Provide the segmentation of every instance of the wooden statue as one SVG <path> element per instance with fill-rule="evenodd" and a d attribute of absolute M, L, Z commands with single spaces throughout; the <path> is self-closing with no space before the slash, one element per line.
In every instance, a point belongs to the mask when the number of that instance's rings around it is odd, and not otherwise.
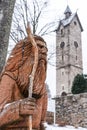
<path fill-rule="evenodd" d="M 45 84 L 47 65 L 47 49 L 46 42 L 39 36 L 34 35 L 33 37 L 37 45 L 38 49 L 38 62 L 34 78 L 33 82 L 32 97 L 34 98 L 30 98 L 28 97 L 29 93 L 29 85 L 30 83 L 29 76 L 31 76 L 32 70 L 34 63 L 34 49 L 30 39 L 28 37 L 16 44 L 16 45 L 12 51 L 12 52 L 2 72 L 0 82 L 0 130 L 30 130 L 28 129 L 29 125 L 29 115 L 32 115 L 32 130 L 44 130 L 43 123 L 45 122 L 47 106 L 47 93 Z"/>

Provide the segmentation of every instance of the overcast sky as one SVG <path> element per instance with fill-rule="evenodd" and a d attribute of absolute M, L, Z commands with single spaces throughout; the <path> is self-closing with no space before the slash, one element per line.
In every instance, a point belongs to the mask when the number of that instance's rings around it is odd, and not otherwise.
<path fill-rule="evenodd" d="M 83 64 L 83 73 L 86 73 L 87 75 L 87 53 L 86 55 L 87 49 L 87 12 L 86 14 L 87 10 L 87 5 L 85 0 L 49 0 L 49 5 L 50 15 L 49 17 L 51 18 L 55 16 L 56 19 L 61 19 L 61 17 L 63 14 L 66 8 L 67 4 L 68 4 L 73 14 L 74 13 L 77 11 L 80 21 L 84 30 L 82 33 L 82 48 Z M 47 81 L 49 86 L 50 86 L 51 91 L 52 95 L 55 95 L 55 90 L 56 82 L 55 77 L 56 79 L 55 73 L 55 69 L 52 67 L 48 65 Z M 55 44 L 55 36 L 53 39 L 53 42 L 51 38 L 51 43 L 54 44 Z M 49 38 L 46 40 L 50 41 Z"/>

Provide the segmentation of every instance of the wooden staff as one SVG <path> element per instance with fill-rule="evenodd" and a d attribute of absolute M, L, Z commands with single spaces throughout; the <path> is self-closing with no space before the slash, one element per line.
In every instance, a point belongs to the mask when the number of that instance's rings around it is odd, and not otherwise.
<path fill-rule="evenodd" d="M 32 75 L 29 75 L 30 82 L 29 87 L 29 96 L 27 97 L 31 98 L 32 96 L 33 83 L 35 75 L 36 69 L 37 69 L 38 61 L 38 48 L 36 43 L 33 37 L 29 23 L 28 24 L 28 25 L 26 29 L 26 30 L 28 37 L 28 38 L 32 45 L 34 53 L 34 63 L 33 68 L 31 74 Z M 32 130 L 32 117 L 30 114 L 29 119 L 29 129 L 27 130 Z"/>

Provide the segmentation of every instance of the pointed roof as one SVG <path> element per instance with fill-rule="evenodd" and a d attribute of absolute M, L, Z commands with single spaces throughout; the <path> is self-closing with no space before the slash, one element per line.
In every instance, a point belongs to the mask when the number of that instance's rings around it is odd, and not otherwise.
<path fill-rule="evenodd" d="M 70 13 L 68 14 L 72 14 L 72 13 L 68 5 L 67 5 L 66 9 L 64 13 L 65 14 Z"/>
<path fill-rule="evenodd" d="M 77 13 L 73 13 L 75 14 L 72 14 L 69 18 L 60 20 L 58 27 L 56 31 L 58 31 L 61 25 L 63 25 L 65 27 L 70 24 L 75 17 L 77 17 L 77 19 L 81 29 L 82 32 L 83 30 L 83 28 L 81 24 L 78 16 Z"/>

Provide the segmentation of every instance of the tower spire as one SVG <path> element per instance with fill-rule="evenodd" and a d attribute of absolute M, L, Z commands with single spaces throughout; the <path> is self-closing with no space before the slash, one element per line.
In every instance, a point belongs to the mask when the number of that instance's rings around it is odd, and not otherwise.
<path fill-rule="evenodd" d="M 66 9 L 64 13 L 67 19 L 72 13 L 69 6 L 67 5 Z"/>

